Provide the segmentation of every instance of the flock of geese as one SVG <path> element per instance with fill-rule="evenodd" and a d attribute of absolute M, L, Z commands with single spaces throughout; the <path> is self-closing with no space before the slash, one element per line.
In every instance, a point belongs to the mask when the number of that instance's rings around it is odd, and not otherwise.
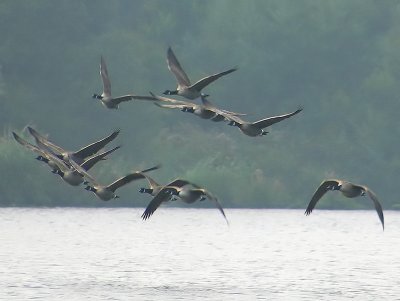
<path fill-rule="evenodd" d="M 99 162 L 105 160 L 107 156 L 121 147 L 117 146 L 106 151 L 99 152 L 119 135 L 119 130 L 115 131 L 106 137 L 90 144 L 76 151 L 68 151 L 52 142 L 33 128 L 28 126 L 27 130 L 34 140 L 35 144 L 28 142 L 14 132 L 13 136 L 18 143 L 37 154 L 36 159 L 45 163 L 51 168 L 51 172 L 58 175 L 67 183 L 73 186 L 84 184 L 86 190 L 94 193 L 100 200 L 107 201 L 117 198 L 116 190 L 133 181 L 146 179 L 148 183 L 148 188 L 141 188 L 138 192 L 149 194 L 153 197 L 142 215 L 142 219 L 147 220 L 157 209 L 161 204 L 171 201 L 180 200 L 189 204 L 207 199 L 214 203 L 228 223 L 225 213 L 217 198 L 207 190 L 189 181 L 178 178 L 166 184 L 159 184 L 146 173 L 159 169 L 161 164 L 144 170 L 131 172 L 108 185 L 101 185 L 88 171 Z M 237 70 L 237 68 L 232 68 L 225 71 L 207 76 L 192 84 L 179 62 L 170 46 L 167 51 L 167 61 L 168 67 L 177 80 L 177 89 L 164 91 L 163 95 L 177 95 L 190 100 L 200 99 L 201 103 L 197 103 L 169 98 L 156 95 L 151 92 L 149 96 L 140 96 L 132 94 L 114 97 L 111 92 L 111 85 L 105 60 L 101 56 L 100 65 L 100 74 L 103 85 L 103 90 L 101 94 L 93 93 L 93 98 L 99 100 L 107 109 L 118 109 L 121 103 L 133 100 L 143 100 L 151 102 L 162 108 L 171 109 L 178 109 L 215 122 L 227 121 L 229 126 L 236 126 L 244 134 L 253 137 L 267 135 L 265 128 L 302 112 L 302 107 L 290 113 L 265 118 L 254 122 L 249 122 L 242 119 L 246 114 L 234 112 L 218 108 L 207 99 L 209 95 L 202 93 L 203 89 L 216 80 Z M 376 195 L 366 186 L 354 184 L 343 180 L 335 179 L 329 179 L 323 181 L 317 189 L 307 207 L 305 214 L 309 215 L 326 192 L 338 190 L 346 197 L 351 198 L 367 195 L 373 202 L 383 228 L 384 228 L 384 219 L 382 207 Z"/>

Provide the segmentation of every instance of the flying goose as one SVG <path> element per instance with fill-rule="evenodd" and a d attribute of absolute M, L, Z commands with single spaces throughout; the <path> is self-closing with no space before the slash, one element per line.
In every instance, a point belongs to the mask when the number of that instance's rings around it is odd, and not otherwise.
<path fill-rule="evenodd" d="M 180 179 L 176 179 L 172 181 L 166 185 L 161 185 L 149 176 L 148 175 L 144 175 L 148 182 L 150 188 L 140 188 L 139 193 L 147 193 L 155 197 L 150 202 L 142 215 L 142 219 L 147 220 L 161 204 L 166 202 L 175 200 L 172 194 L 173 191 L 168 188 L 173 187 L 181 187 L 187 185 L 188 183 L 187 181 Z"/>
<path fill-rule="evenodd" d="M 40 140 L 37 140 L 38 146 L 36 146 L 26 141 L 20 137 L 14 132 L 12 133 L 16 141 L 22 145 L 38 154 L 37 160 L 47 163 L 51 168 L 53 173 L 59 175 L 64 181 L 73 186 L 77 186 L 84 182 L 84 175 L 86 175 L 88 170 L 89 170 L 98 162 L 105 159 L 106 156 L 111 153 L 120 148 L 120 145 L 112 149 L 96 155 L 86 160 L 80 165 L 76 163 L 68 156 L 63 160 L 59 158 L 49 149 L 47 145 L 43 144 Z M 76 166 L 71 166 L 73 162 Z"/>
<path fill-rule="evenodd" d="M 46 138 L 31 127 L 28 126 L 28 130 L 30 134 L 34 137 L 38 144 L 38 140 L 49 148 L 61 159 L 65 161 L 68 157 L 73 160 L 79 164 L 83 163 L 85 159 L 93 155 L 117 137 L 120 131 L 121 130 L 117 130 L 108 136 L 102 139 L 88 145 L 76 151 L 67 151 L 59 146 L 53 143 Z"/>
<path fill-rule="evenodd" d="M 213 201 L 221 213 L 224 217 L 227 223 L 228 223 L 223 209 L 218 201 L 218 199 L 206 190 L 188 181 L 180 179 L 175 180 L 168 184 L 164 186 L 160 186 L 147 176 L 146 177 L 150 184 L 150 189 L 142 188 L 141 187 L 140 192 L 145 193 L 149 193 L 155 196 L 150 202 L 142 215 L 142 219 L 146 220 L 151 216 L 162 203 L 171 200 L 174 195 L 184 202 L 188 204 L 193 203 L 197 201 L 202 201 L 206 199 Z M 188 188 L 188 185 L 194 187 L 196 188 Z"/>
<path fill-rule="evenodd" d="M 246 114 L 237 113 L 218 109 L 208 101 L 205 97 L 201 96 L 203 104 L 202 105 L 189 102 L 185 101 L 181 101 L 170 98 L 163 97 L 155 95 L 151 92 L 150 93 L 153 97 L 159 101 L 153 103 L 160 107 L 174 109 L 179 109 L 184 112 L 188 112 L 198 116 L 203 119 L 210 119 L 214 121 L 221 121 L 227 119 L 227 116 L 241 116 Z"/>
<path fill-rule="evenodd" d="M 270 117 L 254 122 L 247 122 L 243 120 L 236 116 L 231 116 L 227 117 L 230 119 L 229 125 L 236 126 L 245 134 L 252 137 L 265 135 L 269 132 L 264 131 L 263 129 L 274 124 L 297 114 L 303 110 L 300 108 L 295 111 L 290 113 L 277 116 Z"/>
<path fill-rule="evenodd" d="M 237 68 L 233 68 L 222 72 L 205 77 L 193 84 L 190 83 L 190 81 L 173 52 L 170 46 L 167 52 L 167 62 L 169 70 L 173 73 L 177 80 L 178 84 L 177 89 L 172 91 L 167 89 L 163 94 L 168 95 L 179 95 L 186 98 L 191 99 L 195 99 L 201 96 L 208 96 L 202 93 L 201 94 L 201 90 L 214 81 L 223 76 L 233 72 L 237 70 Z"/>
<path fill-rule="evenodd" d="M 90 175 L 82 171 L 83 174 L 88 178 L 92 185 L 86 185 L 85 189 L 92 192 L 100 199 L 106 201 L 116 198 L 120 198 L 114 193 L 117 189 L 131 182 L 136 180 L 145 178 L 144 173 L 160 168 L 160 164 L 151 168 L 140 171 L 136 171 L 118 179 L 112 183 L 106 186 L 101 185 L 96 182 Z M 73 161 L 72 165 L 79 168 Z"/>
<path fill-rule="evenodd" d="M 57 165 L 57 169 L 53 169 L 52 171 L 53 173 L 58 175 L 67 183 L 73 186 L 77 186 L 84 182 L 84 176 L 81 170 L 85 170 L 81 166 L 80 169 L 77 169 L 72 166 L 71 166 L 74 161 L 71 159 L 67 159 L 66 162 L 63 160 L 54 155 L 50 152 L 49 153 L 48 151 L 47 156 L 49 156 L 51 161 L 52 161 Z"/>
<path fill-rule="evenodd" d="M 104 59 L 101 55 L 100 69 L 100 73 L 103 85 L 103 91 L 101 95 L 94 93 L 92 98 L 99 99 L 104 106 L 110 109 L 118 109 L 120 103 L 123 102 L 133 100 L 149 100 L 154 101 L 154 99 L 149 96 L 126 95 L 117 97 L 112 97 L 111 90 L 111 83 L 109 77 L 107 67 Z"/>
<path fill-rule="evenodd" d="M 334 179 L 329 179 L 323 181 L 315 192 L 305 212 L 305 215 L 309 215 L 313 210 L 315 206 L 320 199 L 327 191 L 332 190 L 337 190 L 341 192 L 345 197 L 351 198 L 368 195 L 373 202 L 381 223 L 384 230 L 384 217 L 382 207 L 375 193 L 366 186 L 354 184 L 350 182 L 342 180 Z"/>

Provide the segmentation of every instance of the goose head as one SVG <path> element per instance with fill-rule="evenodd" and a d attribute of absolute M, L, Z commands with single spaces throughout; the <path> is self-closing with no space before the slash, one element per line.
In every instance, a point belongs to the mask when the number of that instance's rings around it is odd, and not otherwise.
<path fill-rule="evenodd" d="M 51 172 L 58 175 L 62 177 L 64 177 L 65 173 L 59 169 L 53 169 Z"/>
<path fill-rule="evenodd" d="M 88 185 L 84 188 L 89 191 L 95 192 L 98 190 L 93 187 Z"/>
<path fill-rule="evenodd" d="M 178 91 L 176 90 L 172 91 L 170 90 L 166 90 L 162 93 L 165 95 L 177 95 L 178 93 Z"/>
<path fill-rule="evenodd" d="M 232 120 L 228 123 L 228 125 L 233 126 L 239 126 L 241 125 L 237 122 Z"/>
<path fill-rule="evenodd" d="M 95 93 L 94 93 L 92 97 L 92 98 L 97 99 L 98 99 L 102 100 L 103 98 L 103 96 L 99 95 Z"/>
<path fill-rule="evenodd" d="M 185 107 L 180 111 L 185 112 L 194 113 L 195 111 L 196 110 L 192 107 Z"/>
<path fill-rule="evenodd" d="M 46 163 L 50 162 L 48 161 L 50 160 L 40 155 L 37 157 L 36 156 L 36 160 L 41 161 Z"/>
<path fill-rule="evenodd" d="M 153 189 L 149 188 L 140 188 L 139 192 L 142 193 L 146 193 L 151 194 L 153 191 Z"/>

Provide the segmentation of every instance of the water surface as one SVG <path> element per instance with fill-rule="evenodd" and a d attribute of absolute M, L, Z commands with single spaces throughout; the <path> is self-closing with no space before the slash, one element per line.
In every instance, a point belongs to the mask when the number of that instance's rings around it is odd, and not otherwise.
<path fill-rule="evenodd" d="M 211 209 L 183 209 L 161 208 L 145 223 L 139 218 L 144 209 L 77 209 L 73 208 L 39 209 L 2 208 L 0 212 L 0 300 L 244 300 L 398 300 L 400 295 L 400 212 L 385 211 L 386 228 L 383 232 L 375 211 L 332 211 L 316 210 L 307 218 L 301 210 L 226 209 L 226 213 L 230 223 L 229 228 L 218 211 Z"/>

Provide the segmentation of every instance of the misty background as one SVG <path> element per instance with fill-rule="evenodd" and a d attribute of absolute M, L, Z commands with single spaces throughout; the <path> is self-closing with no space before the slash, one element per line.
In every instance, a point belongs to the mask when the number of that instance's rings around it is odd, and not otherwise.
<path fill-rule="evenodd" d="M 195 1 L 150 0 L 146 1 L 16 1 L 8 0 L 0 2 L 0 125 L 3 130 L 0 140 L 0 206 L 145 206 L 151 197 L 138 193 L 139 188 L 147 185 L 146 180 L 134 182 L 118 190 L 119 199 L 104 203 L 81 187 L 72 187 L 50 172 L 47 166 L 35 160 L 35 155 L 14 141 L 11 135 L 12 130 L 33 142 L 24 129 L 29 124 L 65 149 L 76 150 L 103 137 L 120 127 L 121 133 L 106 149 L 119 145 L 123 147 L 90 171 L 100 183 L 107 184 L 133 170 L 139 170 L 160 163 L 164 166 L 148 175 L 163 184 L 179 176 L 205 187 L 218 197 L 225 207 L 305 208 L 322 179 L 336 177 L 369 186 L 379 197 L 385 209 L 399 209 L 400 202 L 396 188 L 400 174 L 399 140 L 400 8 L 399 1 L 348 0 L 316 1 L 244 1 L 239 0 Z M 247 113 L 244 119 L 251 121 L 304 108 L 300 114 L 268 128 L 269 135 L 254 138 L 246 136 L 235 127 L 200 119 L 192 114 L 158 108 L 150 102 L 138 101 L 122 103 L 119 110 L 108 110 L 90 96 L 103 91 L 99 71 L 100 55 L 106 59 L 114 96 L 128 94 L 147 95 L 151 91 L 157 94 L 176 87 L 176 82 L 166 63 L 166 49 L 172 47 L 179 61 L 193 82 L 207 75 L 238 66 L 239 70 L 216 81 L 204 90 L 218 107 L 232 111 Z M 350 200 L 331 192 L 318 204 L 318 208 L 373 208 L 371 200 L 362 198 Z"/>

